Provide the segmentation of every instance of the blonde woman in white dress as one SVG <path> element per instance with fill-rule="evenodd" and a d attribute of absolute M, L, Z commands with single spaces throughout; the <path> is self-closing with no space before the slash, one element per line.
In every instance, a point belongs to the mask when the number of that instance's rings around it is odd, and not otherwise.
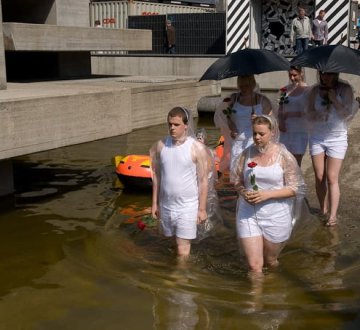
<path fill-rule="evenodd" d="M 262 274 L 263 267 L 276 267 L 278 263 L 278 258 L 281 251 L 291 234 L 294 221 L 300 214 L 294 214 L 294 205 L 296 197 L 304 196 L 305 186 L 300 169 L 294 157 L 283 145 L 278 142 L 278 136 L 277 121 L 272 116 L 260 115 L 253 120 L 253 136 L 254 144 L 243 151 L 234 169 L 235 187 L 239 194 L 236 221 L 237 233 L 239 244 L 245 255 L 251 274 Z"/>

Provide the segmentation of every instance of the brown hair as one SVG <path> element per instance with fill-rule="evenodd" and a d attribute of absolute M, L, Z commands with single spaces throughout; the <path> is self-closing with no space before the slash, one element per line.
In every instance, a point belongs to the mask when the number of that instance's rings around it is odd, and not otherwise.
<path fill-rule="evenodd" d="M 168 114 L 168 119 L 171 117 L 177 117 L 175 116 L 181 117 L 184 124 L 187 125 L 189 120 L 189 110 L 186 109 L 182 107 L 175 107 L 171 109 Z"/>
<path fill-rule="evenodd" d="M 323 85 L 323 81 L 321 75 L 324 73 L 332 75 L 335 77 L 335 84 L 336 86 L 339 81 L 339 73 L 333 72 L 326 72 L 318 71 L 318 76 L 320 84 L 321 85 Z"/>
<path fill-rule="evenodd" d="M 289 73 L 292 70 L 294 70 L 299 73 L 300 76 L 301 78 L 303 82 L 305 78 L 304 69 L 300 66 L 291 65 L 290 68 Z"/>
<path fill-rule="evenodd" d="M 240 83 L 246 81 L 249 85 L 250 86 L 254 89 L 256 86 L 256 81 L 254 75 L 244 75 L 242 76 L 238 76 L 237 79 L 237 86 L 239 90 L 240 88 Z"/>

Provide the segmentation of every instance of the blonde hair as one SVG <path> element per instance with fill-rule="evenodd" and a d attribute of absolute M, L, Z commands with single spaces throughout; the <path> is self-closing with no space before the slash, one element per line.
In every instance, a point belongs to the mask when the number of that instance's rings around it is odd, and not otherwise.
<path fill-rule="evenodd" d="M 257 116 L 252 120 L 252 126 L 257 125 L 265 125 L 269 128 L 273 135 L 272 137 L 272 141 L 276 143 L 279 141 L 280 133 L 278 125 L 278 123 L 275 117 L 271 115 L 263 115 L 265 114 Z"/>
<path fill-rule="evenodd" d="M 254 75 L 244 75 L 242 76 L 238 76 L 237 79 L 237 85 L 238 89 L 241 89 L 239 88 L 245 84 L 240 84 L 245 82 L 254 89 L 256 86 L 256 81 Z"/>

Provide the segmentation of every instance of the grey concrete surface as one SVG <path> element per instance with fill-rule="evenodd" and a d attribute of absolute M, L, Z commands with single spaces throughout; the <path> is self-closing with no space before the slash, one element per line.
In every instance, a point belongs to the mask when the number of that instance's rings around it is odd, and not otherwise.
<path fill-rule="evenodd" d="M 167 112 L 173 107 L 179 105 L 187 107 L 197 116 L 197 103 L 200 98 L 207 95 L 217 95 L 220 90 L 219 84 L 212 82 L 199 83 L 195 80 L 184 77 L 160 77 L 153 79 L 146 77 L 125 77 L 121 78 L 109 78 L 68 81 L 25 83 L 8 83 L 8 89 L 0 92 L 0 155 L 0 159 L 5 159 L 17 156 L 100 139 L 127 133 L 134 129 L 165 123 Z"/>
<path fill-rule="evenodd" d="M 64 0 L 56 0 L 56 22 L 49 22 L 49 24 L 55 24 L 59 26 L 69 26 L 86 27 L 90 27 L 89 10 L 89 0 L 78 0 L 74 1 Z"/>
<path fill-rule="evenodd" d="M 152 30 L 128 29 L 103 29 L 87 27 L 75 27 L 38 24 L 12 23 L 3 23 L 3 30 L 5 50 L 20 51 L 80 51 L 103 50 L 152 50 Z"/>
<path fill-rule="evenodd" d="M 143 75 L 156 76 L 160 75 L 169 76 L 173 75 L 188 76 L 198 79 L 203 75 L 208 67 L 217 60 L 218 57 L 200 57 L 176 55 L 174 56 L 146 56 L 140 57 L 130 56 L 92 56 L 91 61 L 93 74 L 112 74 L 135 75 Z M 256 79 L 262 90 L 277 90 L 288 83 L 287 72 L 272 72 L 259 75 L 256 75 Z M 360 89 L 360 77 L 355 75 L 343 74 L 340 77 L 347 80 L 353 85 L 356 95 L 359 95 Z M 306 68 L 305 72 L 307 84 L 311 85 L 317 82 L 317 75 L 315 70 Z M 220 83 L 223 89 L 232 89 L 236 88 L 236 78 L 222 80 Z"/>
<path fill-rule="evenodd" d="M 3 34 L 2 19 L 2 5 L 1 0 L 0 1 L 0 90 L 6 89 L 6 82 L 7 84 L 6 77 L 5 57 L 4 44 Z"/>

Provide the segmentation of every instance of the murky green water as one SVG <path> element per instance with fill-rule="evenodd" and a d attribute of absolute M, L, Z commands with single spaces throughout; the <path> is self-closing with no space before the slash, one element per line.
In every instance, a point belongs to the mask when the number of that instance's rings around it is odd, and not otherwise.
<path fill-rule="evenodd" d="M 193 245 L 193 257 L 187 269 L 177 269 L 174 260 L 175 250 L 172 242 L 161 237 L 155 229 L 147 228 L 140 233 L 131 221 L 149 212 L 151 202 L 149 194 L 124 191 L 119 188 L 111 161 L 114 154 L 146 153 L 152 143 L 166 133 L 165 125 L 143 130 L 139 130 L 128 135 L 27 156 L 15 159 L 16 191 L 16 207 L 0 212 L 0 329 L 322 329 L 360 329 L 360 239 L 358 202 L 359 192 L 352 187 L 354 180 L 343 177 L 350 190 L 345 189 L 340 215 L 341 225 L 331 230 L 324 228 L 312 209 L 298 224 L 291 240 L 281 255 L 281 267 L 277 272 L 267 273 L 263 281 L 249 281 L 244 262 L 237 248 L 234 219 L 234 200 L 222 198 L 225 227 L 218 235 Z M 210 144 L 215 145 L 218 134 L 208 118 L 202 118 L 198 125 L 206 128 L 210 136 Z M 309 198 L 312 208 L 316 206 L 314 194 L 309 185 Z M 359 159 L 354 156 L 349 158 L 346 168 Z"/>

